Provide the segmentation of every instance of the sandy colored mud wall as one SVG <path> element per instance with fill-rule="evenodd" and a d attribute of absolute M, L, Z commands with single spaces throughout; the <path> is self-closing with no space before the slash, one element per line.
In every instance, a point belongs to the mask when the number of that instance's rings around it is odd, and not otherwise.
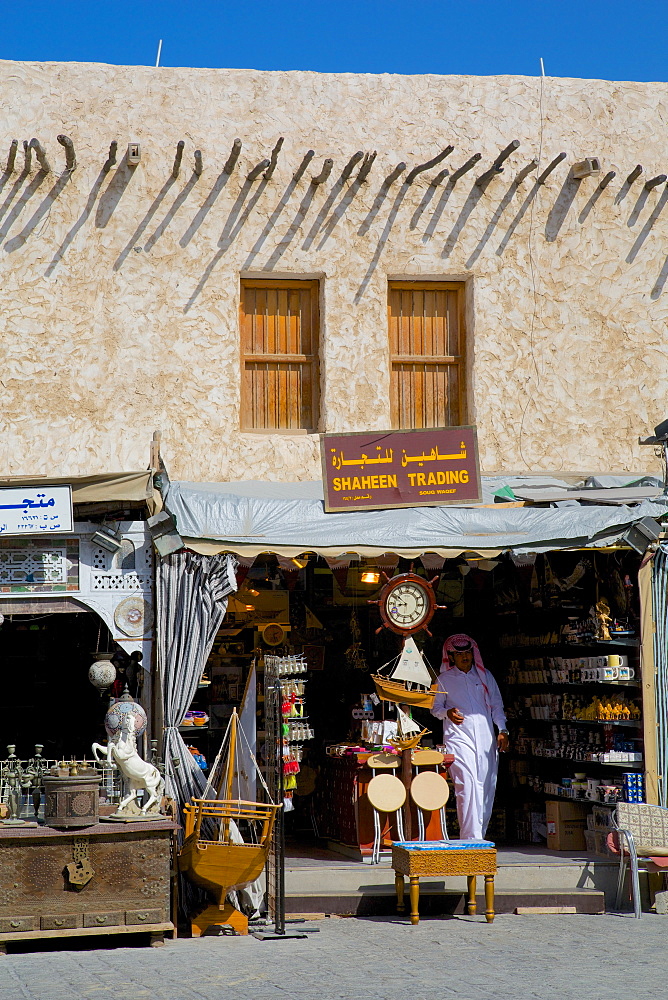
<path fill-rule="evenodd" d="M 322 278 L 321 430 L 338 431 L 388 427 L 387 277 L 447 278 L 467 281 L 469 356 L 469 419 L 478 424 L 483 470 L 637 470 L 655 464 L 634 442 L 668 412 L 668 215 L 666 182 L 647 191 L 643 183 L 668 169 L 665 141 L 668 85 L 561 79 L 346 75 L 0 62 L 0 170 L 14 137 L 20 141 L 14 170 L 0 175 L 0 473 L 71 475 L 147 466 L 151 430 L 163 429 L 163 453 L 173 478 L 198 480 L 318 478 L 318 435 L 251 434 L 239 432 L 239 275 L 252 274 Z M 340 176 L 347 161 L 358 149 L 378 153 L 366 182 Z M 271 150 L 279 136 L 286 138 L 273 177 L 248 182 L 247 175 Z M 521 142 L 486 188 L 474 182 L 513 138 Z M 406 184 L 402 177 L 450 143 L 456 148 L 443 163 Z M 35 137 L 43 144 L 52 171 L 40 171 L 35 151 L 27 170 L 21 141 Z M 587 155 L 601 158 L 601 175 L 575 181 L 569 167 Z M 59 133 L 73 138 L 78 166 L 68 175 Z M 122 159 L 129 141 L 141 142 L 141 162 L 134 170 Z M 232 174 L 222 170 L 236 136 L 244 143 Z M 541 185 L 534 179 L 562 150 L 568 155 Z M 335 162 L 326 184 L 310 184 L 327 156 Z M 479 151 L 480 163 L 453 184 L 452 173 Z M 177 141 L 186 141 L 179 176 L 171 176 Z M 293 176 L 309 148 L 316 154 L 299 180 Z M 104 169 L 112 139 L 118 141 L 118 162 Z M 383 182 L 401 160 L 409 166 L 393 183 Z M 194 150 L 202 151 L 203 172 L 194 173 Z M 517 178 L 534 157 L 541 161 L 522 181 Z M 637 163 L 644 173 L 630 184 L 625 180 Z M 452 176 L 431 183 L 446 165 Z"/>

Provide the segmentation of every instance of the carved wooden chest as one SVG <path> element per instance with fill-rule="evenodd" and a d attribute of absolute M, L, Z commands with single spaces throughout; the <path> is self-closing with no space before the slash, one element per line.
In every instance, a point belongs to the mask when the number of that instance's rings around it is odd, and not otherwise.
<path fill-rule="evenodd" d="M 18 940 L 147 931 L 156 937 L 173 928 L 170 918 L 171 837 L 175 827 L 169 819 L 129 824 L 100 823 L 81 830 L 57 830 L 49 828 L 0 828 L 0 950 L 5 950 L 7 941 Z"/>

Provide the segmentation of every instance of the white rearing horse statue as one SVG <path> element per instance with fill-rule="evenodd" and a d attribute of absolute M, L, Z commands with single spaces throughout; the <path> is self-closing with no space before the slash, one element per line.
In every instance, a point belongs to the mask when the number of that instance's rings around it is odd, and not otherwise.
<path fill-rule="evenodd" d="M 137 801 L 137 793 L 143 789 L 149 794 L 141 809 L 141 814 L 146 814 L 152 805 L 160 802 L 164 789 L 164 780 L 157 767 L 143 760 L 137 751 L 135 731 L 135 717 L 129 713 L 123 716 L 119 733 L 114 740 L 110 739 L 106 747 L 94 742 L 91 750 L 96 760 L 117 765 L 131 791 L 120 802 L 118 811 L 122 813 L 133 800 Z"/>

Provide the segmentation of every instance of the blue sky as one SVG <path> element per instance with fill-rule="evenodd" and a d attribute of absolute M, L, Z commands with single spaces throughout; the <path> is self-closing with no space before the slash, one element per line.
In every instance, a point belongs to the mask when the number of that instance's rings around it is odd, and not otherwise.
<path fill-rule="evenodd" d="M 668 0 L 485 0 L 254 0 L 234 3 L 229 0 L 116 0 L 112 3 L 95 0 L 30 0 L 29 4 L 0 0 L 0 59 L 46 61 L 83 61 L 153 65 L 159 38 L 163 38 L 162 64 L 167 66 L 238 67 L 264 69 L 302 69 L 340 72 L 538 75 L 541 55 L 548 75 L 666 82 L 668 65 Z"/>

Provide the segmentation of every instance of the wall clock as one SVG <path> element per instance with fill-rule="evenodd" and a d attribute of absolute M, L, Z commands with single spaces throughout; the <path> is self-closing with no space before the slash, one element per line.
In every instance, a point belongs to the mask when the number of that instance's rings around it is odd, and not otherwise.
<path fill-rule="evenodd" d="M 270 623 L 263 628 L 262 633 L 263 642 L 270 646 L 275 646 L 279 645 L 284 641 L 286 634 L 285 630 L 279 623 Z"/>
<path fill-rule="evenodd" d="M 387 580 L 377 600 L 368 602 L 378 604 L 383 625 L 376 632 L 380 632 L 385 627 L 398 634 L 408 636 L 423 629 L 430 635 L 427 626 L 438 607 L 432 585 L 438 577 L 428 581 L 412 572 L 397 575 Z"/>

